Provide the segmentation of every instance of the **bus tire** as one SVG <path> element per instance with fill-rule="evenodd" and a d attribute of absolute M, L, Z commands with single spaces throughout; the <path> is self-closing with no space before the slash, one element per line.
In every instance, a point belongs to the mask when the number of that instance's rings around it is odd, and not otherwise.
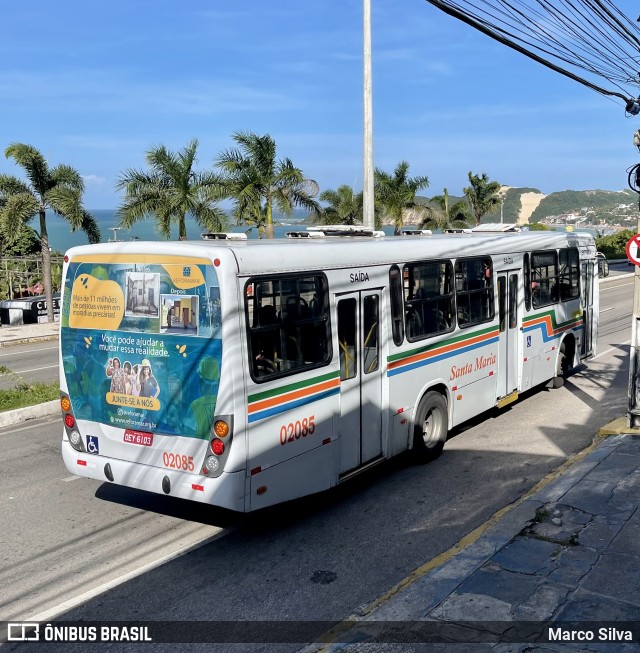
<path fill-rule="evenodd" d="M 419 404 L 414 425 L 414 436 L 413 449 L 416 461 L 423 464 L 435 459 L 441 454 L 447 437 L 448 429 L 448 406 L 445 397 L 437 391 L 431 391 L 426 393 Z"/>
<path fill-rule="evenodd" d="M 551 384 L 554 389 L 558 389 L 564 386 L 566 377 L 567 377 L 571 368 L 571 363 L 569 359 L 569 355 L 570 353 L 565 340 L 561 344 L 557 359 L 556 370 L 556 375 L 552 380 Z"/>

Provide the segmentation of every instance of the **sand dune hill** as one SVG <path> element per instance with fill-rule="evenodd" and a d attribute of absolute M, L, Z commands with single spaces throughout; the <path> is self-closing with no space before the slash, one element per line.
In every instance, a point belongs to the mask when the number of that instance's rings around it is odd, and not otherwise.
<path fill-rule="evenodd" d="M 540 203 L 546 196 L 545 194 L 532 192 L 522 193 L 520 197 L 521 201 L 521 207 L 518 218 L 518 224 L 528 224 L 531 216 Z"/>

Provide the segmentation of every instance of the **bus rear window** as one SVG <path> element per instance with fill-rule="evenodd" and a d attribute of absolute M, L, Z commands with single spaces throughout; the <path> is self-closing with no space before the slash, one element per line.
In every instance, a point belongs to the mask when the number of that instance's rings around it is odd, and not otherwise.
<path fill-rule="evenodd" d="M 251 375 L 257 381 L 295 373 L 299 371 L 328 364 L 331 358 L 329 319 L 329 306 L 326 277 L 321 274 L 304 274 L 251 279 L 246 286 L 245 301 Z"/>

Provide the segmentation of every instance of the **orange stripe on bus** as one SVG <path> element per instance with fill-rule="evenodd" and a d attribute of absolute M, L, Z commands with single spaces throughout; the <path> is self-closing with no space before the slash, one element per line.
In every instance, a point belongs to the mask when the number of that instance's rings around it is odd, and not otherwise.
<path fill-rule="evenodd" d="M 468 346 L 495 337 L 498 332 L 496 329 L 496 331 L 470 338 L 460 342 L 438 348 L 395 361 L 389 363 L 387 368 L 392 369 L 401 365 L 409 364 L 415 362 L 434 356 Z"/>
<path fill-rule="evenodd" d="M 523 326 L 527 328 L 538 325 L 546 325 L 548 335 L 553 335 L 581 326 L 584 322 L 581 320 L 554 328 L 553 323 L 549 315 L 526 322 Z"/>
<path fill-rule="evenodd" d="M 248 409 L 248 413 L 252 413 L 285 403 L 292 400 L 312 395 L 318 392 L 338 386 L 341 381 L 336 377 L 322 383 L 274 397 L 250 404 Z"/>

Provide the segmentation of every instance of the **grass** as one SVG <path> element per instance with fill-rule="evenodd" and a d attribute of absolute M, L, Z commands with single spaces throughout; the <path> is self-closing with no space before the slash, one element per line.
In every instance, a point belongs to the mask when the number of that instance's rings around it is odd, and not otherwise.
<path fill-rule="evenodd" d="M 15 374 L 7 367 L 0 365 L 0 375 L 10 375 L 13 379 L 14 387 L 6 389 L 0 389 L 0 412 L 31 406 L 57 399 L 60 395 L 58 382 L 47 383 L 37 382 L 30 383 L 26 381 L 21 377 Z"/>

